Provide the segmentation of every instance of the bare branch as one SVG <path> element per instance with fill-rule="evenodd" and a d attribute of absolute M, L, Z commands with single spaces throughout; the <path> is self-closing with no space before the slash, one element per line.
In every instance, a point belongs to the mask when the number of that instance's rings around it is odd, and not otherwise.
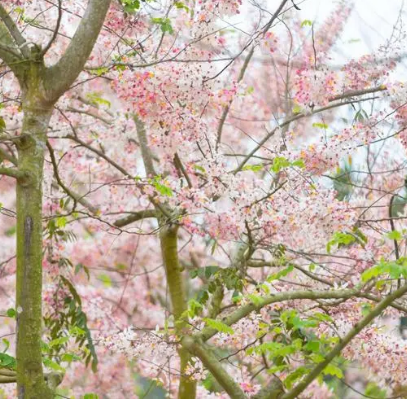
<path fill-rule="evenodd" d="M 67 195 L 68 195 L 83 206 L 89 210 L 93 214 L 98 214 L 98 209 L 88 202 L 84 197 L 68 188 L 61 179 L 58 171 L 58 167 L 53 149 L 48 140 L 47 142 L 47 146 L 50 155 L 55 177 L 59 185 Z"/>
<path fill-rule="evenodd" d="M 242 170 L 244 166 L 257 151 L 275 134 L 277 130 L 289 125 L 291 123 L 306 117 L 309 117 L 322 112 L 338 107 L 355 103 L 353 99 L 345 101 L 332 104 L 314 110 L 310 113 L 300 113 L 292 117 L 285 120 L 278 126 L 277 126 L 266 135 L 256 146 L 243 160 L 239 165 L 233 172 L 235 174 Z M 374 98 L 369 98 L 360 100 L 358 102 L 371 100 Z M 347 98 L 346 96 L 342 98 Z"/>
<path fill-rule="evenodd" d="M 231 99 L 228 104 L 224 107 L 219 124 L 217 134 L 216 148 L 218 148 L 221 143 L 223 128 L 225 122 L 231 106 L 233 101 L 233 99 Z M 250 50 L 244 62 L 242 67 L 238 78 L 237 83 L 239 83 L 243 80 L 245 73 L 254 53 L 254 47 L 255 49 L 254 45 Z"/>
<path fill-rule="evenodd" d="M 15 383 L 17 382 L 16 377 L 9 377 L 0 375 L 0 384 Z"/>
<path fill-rule="evenodd" d="M 65 137 L 68 138 L 74 141 L 93 152 L 102 158 L 114 167 L 124 175 L 130 178 L 134 177 L 128 172 L 109 157 L 101 151 L 93 147 L 77 137 L 72 135 L 69 135 Z"/>
<path fill-rule="evenodd" d="M 42 51 L 42 55 L 45 55 L 51 47 L 53 43 L 56 39 L 58 35 L 59 30 L 62 18 L 62 0 L 58 0 L 58 17 L 56 25 L 52 36 L 50 40 L 43 50 Z"/>
<path fill-rule="evenodd" d="M 123 218 L 119 219 L 113 223 L 116 227 L 123 227 L 128 225 L 134 222 L 147 218 L 154 218 L 158 217 L 157 211 L 152 209 L 148 210 L 145 210 L 137 212 L 135 212 Z"/>
<path fill-rule="evenodd" d="M 0 368 L 0 376 L 15 377 L 16 377 L 16 371 L 4 368 Z"/>
<path fill-rule="evenodd" d="M 152 177 L 156 175 L 155 169 L 153 164 L 151 152 L 148 146 L 148 142 L 145 127 L 143 122 L 136 116 L 134 116 L 134 120 L 136 125 L 137 133 L 141 149 L 143 161 L 146 170 L 146 174 Z"/>

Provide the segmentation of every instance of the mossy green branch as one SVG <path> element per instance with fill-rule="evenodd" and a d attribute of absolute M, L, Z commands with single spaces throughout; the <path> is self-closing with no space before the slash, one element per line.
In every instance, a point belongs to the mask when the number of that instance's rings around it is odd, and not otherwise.
<path fill-rule="evenodd" d="M 223 323 L 230 326 L 247 316 L 254 311 L 258 311 L 265 306 L 275 303 L 283 302 L 291 300 L 300 299 L 318 300 L 321 299 L 345 299 L 353 297 L 363 296 L 358 289 L 345 289 L 341 290 L 332 290 L 318 291 L 306 290 L 290 291 L 268 296 L 259 297 L 255 304 L 251 303 L 242 306 L 235 311 L 220 320 Z M 197 337 L 201 337 L 204 342 L 208 340 L 218 333 L 218 330 L 206 326 L 200 333 L 195 335 Z"/>
<path fill-rule="evenodd" d="M 187 309 L 187 303 L 181 268 L 178 256 L 178 225 L 172 224 L 167 224 L 163 217 L 160 233 L 160 238 L 162 254 L 166 272 L 167 281 L 177 333 L 182 334 L 182 331 L 185 326 L 181 319 L 182 315 Z M 183 347 L 179 351 L 181 366 L 181 375 L 178 398 L 181 399 L 194 399 L 196 395 L 196 382 L 187 377 L 184 373 L 191 357 L 190 353 Z"/>
<path fill-rule="evenodd" d="M 407 283 L 393 293 L 384 298 L 381 302 L 379 302 L 375 308 L 358 322 L 354 326 L 336 346 L 325 356 L 325 360 L 322 362 L 317 364 L 306 377 L 289 392 L 283 395 L 280 399 L 295 399 L 316 379 L 325 368 L 335 357 L 339 355 L 344 348 L 369 324 L 397 299 L 400 298 L 407 293 Z"/>
<path fill-rule="evenodd" d="M 220 385 L 222 386 L 232 399 L 248 399 L 240 387 L 228 373 L 227 373 L 210 348 L 201 341 L 190 336 L 186 336 L 181 341 L 182 345 L 201 360 L 206 369 L 210 371 Z"/>
<path fill-rule="evenodd" d="M 28 177 L 30 175 L 17 169 L 12 168 L 0 167 L 0 175 L 3 175 L 15 178 L 15 179 L 22 180 Z"/>

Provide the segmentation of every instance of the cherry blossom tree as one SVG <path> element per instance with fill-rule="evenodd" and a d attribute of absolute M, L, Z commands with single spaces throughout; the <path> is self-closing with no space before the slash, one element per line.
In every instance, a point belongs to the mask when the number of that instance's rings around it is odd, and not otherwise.
<path fill-rule="evenodd" d="M 334 61 L 335 46 L 353 9 L 352 1 L 337 1 L 326 21 L 301 20 L 295 1 L 257 2 L 234 0 L 171 1 L 135 0 L 39 0 L 24 2 L 9 0 L 0 4 L 1 114 L 0 152 L 2 240 L 0 269 L 4 352 L 0 354 L 0 377 L 5 397 L 33 398 L 74 397 L 178 397 L 184 399 L 220 397 L 249 398 L 340 397 L 351 364 L 362 364 L 369 389 L 401 394 L 406 384 L 405 343 L 390 325 L 405 314 L 406 277 L 405 184 L 405 84 L 396 79 L 406 37 L 399 17 L 389 38 L 373 53 L 338 64 Z"/>

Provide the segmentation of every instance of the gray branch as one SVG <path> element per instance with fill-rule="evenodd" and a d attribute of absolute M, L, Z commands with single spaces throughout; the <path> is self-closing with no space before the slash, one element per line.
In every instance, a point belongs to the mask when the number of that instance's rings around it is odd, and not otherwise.
<path fill-rule="evenodd" d="M 88 6 L 77 30 L 66 51 L 57 63 L 48 70 L 48 78 L 46 82 L 46 90 L 50 98 L 55 100 L 68 90 L 83 69 L 92 51 L 100 32 L 108 10 L 111 0 L 89 0 Z"/>

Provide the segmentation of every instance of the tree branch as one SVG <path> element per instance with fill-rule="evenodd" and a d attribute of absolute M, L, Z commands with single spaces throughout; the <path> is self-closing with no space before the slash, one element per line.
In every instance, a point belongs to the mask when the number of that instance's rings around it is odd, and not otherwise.
<path fill-rule="evenodd" d="M 229 102 L 223 109 L 217 132 L 217 136 L 216 147 L 217 149 L 221 143 L 223 128 L 225 122 L 231 106 L 233 101 L 233 99 L 232 98 Z M 250 50 L 246 58 L 240 71 L 240 73 L 237 81 L 238 85 L 243 79 L 248 66 L 254 53 L 254 51 L 255 47 L 253 46 Z"/>
<path fill-rule="evenodd" d="M 360 320 L 332 350 L 326 356 L 324 361 L 317 364 L 309 374 L 305 377 L 303 381 L 298 384 L 289 392 L 283 395 L 280 399 L 296 399 L 307 387 L 325 368 L 335 357 L 339 355 L 344 348 L 350 343 L 352 339 L 364 329 L 368 324 L 382 313 L 382 311 L 392 304 L 392 302 L 404 295 L 407 291 L 407 283 L 405 285 L 386 297 L 368 314 Z"/>
<path fill-rule="evenodd" d="M 272 376 L 272 378 L 268 385 L 263 388 L 255 395 L 254 395 L 252 399 L 277 399 L 281 396 L 280 395 L 284 393 L 284 387 L 280 379 L 274 376 Z"/>
<path fill-rule="evenodd" d="M 331 104 L 314 110 L 310 113 L 301 113 L 283 121 L 280 125 L 277 126 L 266 135 L 256 146 L 243 160 L 239 165 L 233 172 L 235 174 L 242 170 L 244 166 L 257 151 L 275 134 L 277 130 L 289 125 L 290 124 L 305 117 L 313 116 L 314 115 L 340 106 L 347 105 L 355 103 L 355 100 L 348 100 L 348 101 Z M 371 98 L 367 98 L 369 99 L 359 100 L 359 102 L 364 101 L 371 100 Z"/>
<path fill-rule="evenodd" d="M 50 40 L 43 50 L 42 51 L 42 55 L 45 55 L 51 47 L 53 43 L 56 39 L 58 35 L 59 30 L 62 18 L 62 0 L 58 0 L 58 16 L 56 25 L 52 36 Z"/>
<path fill-rule="evenodd" d="M 377 87 L 366 89 L 358 90 L 354 90 L 348 91 L 338 95 L 333 96 L 329 98 L 329 102 L 345 99 L 352 97 L 360 96 L 362 95 L 374 93 L 387 90 L 387 86 L 382 85 Z"/>
<path fill-rule="evenodd" d="M 158 215 L 157 211 L 153 209 L 147 209 L 149 210 L 138 211 L 140 212 L 135 212 L 123 218 L 117 220 L 112 224 L 117 227 L 124 227 L 134 222 L 147 218 L 156 218 Z"/>
<path fill-rule="evenodd" d="M 69 136 L 65 136 L 65 137 L 74 141 L 93 152 L 102 158 L 114 167 L 124 175 L 130 178 L 134 177 L 128 172 L 109 157 L 101 151 L 93 147 L 77 137 L 72 135 L 67 135 Z"/>
<path fill-rule="evenodd" d="M 10 154 L 4 149 L 1 146 L 0 148 L 0 163 L 2 160 L 6 160 L 10 162 L 15 166 L 17 166 L 18 162 L 17 158 Z"/>
<path fill-rule="evenodd" d="M 1 40 L 0 45 L 0 57 L 4 62 L 14 73 L 20 81 L 22 77 L 22 69 L 24 66 L 24 61 L 21 55 L 18 52 L 17 54 L 13 39 L 9 33 L 5 24 L 0 21 L 0 36 Z"/>
<path fill-rule="evenodd" d="M 17 382 L 16 377 L 9 377 L 0 375 L 0 384 L 15 383 Z"/>
<path fill-rule="evenodd" d="M 31 54 L 29 49 L 27 45 L 27 42 L 14 22 L 4 7 L 0 3 L 0 18 L 4 24 L 7 28 L 15 43 L 18 47 L 25 59 L 29 59 Z"/>
<path fill-rule="evenodd" d="M 0 376 L 15 377 L 16 377 L 16 371 L 4 368 L 0 368 Z"/>
<path fill-rule="evenodd" d="M 17 169 L 12 168 L 0 167 L 0 175 L 4 175 L 7 176 L 12 177 L 19 180 L 24 179 L 28 177 L 26 172 L 20 171 Z"/>
<path fill-rule="evenodd" d="M 135 114 L 134 119 L 135 123 L 138 137 L 142 154 L 143 161 L 146 171 L 146 175 L 152 177 L 156 175 L 155 169 L 153 163 L 151 152 L 148 146 L 148 142 L 145 127 L 143 122 Z"/>
<path fill-rule="evenodd" d="M 229 326 L 234 324 L 254 311 L 258 311 L 265 306 L 275 303 L 292 300 L 305 299 L 311 300 L 324 299 L 347 299 L 353 297 L 357 297 L 361 296 L 360 291 L 356 289 L 347 289 L 343 290 L 335 290 L 318 291 L 314 290 L 294 291 L 290 291 L 264 297 L 258 300 L 257 304 L 251 303 L 243 306 L 222 319 L 221 322 Z M 200 333 L 195 335 L 201 337 L 203 341 L 207 341 L 219 332 L 211 327 L 205 327 Z"/>
<path fill-rule="evenodd" d="M 71 190 L 63 183 L 61 179 L 58 171 L 58 167 L 53 149 L 48 140 L 46 144 L 49 151 L 50 156 L 54 171 L 55 177 L 59 185 L 67 195 L 68 195 L 83 206 L 89 210 L 93 214 L 98 214 L 98 209 L 88 202 L 84 197 L 77 193 Z"/>
<path fill-rule="evenodd" d="M 187 336 L 182 339 L 181 344 L 191 353 L 199 358 L 203 364 L 212 374 L 220 385 L 222 386 L 232 399 L 247 399 L 247 397 L 240 387 L 229 374 L 224 369 L 209 347 L 191 336 Z"/>
<path fill-rule="evenodd" d="M 78 28 L 66 51 L 57 63 L 48 70 L 48 79 L 45 81 L 47 94 L 54 100 L 58 98 L 65 92 L 66 92 L 82 70 L 92 51 L 95 43 L 98 37 L 104 21 L 110 4 L 110 0 L 89 0 L 87 8 Z"/>

